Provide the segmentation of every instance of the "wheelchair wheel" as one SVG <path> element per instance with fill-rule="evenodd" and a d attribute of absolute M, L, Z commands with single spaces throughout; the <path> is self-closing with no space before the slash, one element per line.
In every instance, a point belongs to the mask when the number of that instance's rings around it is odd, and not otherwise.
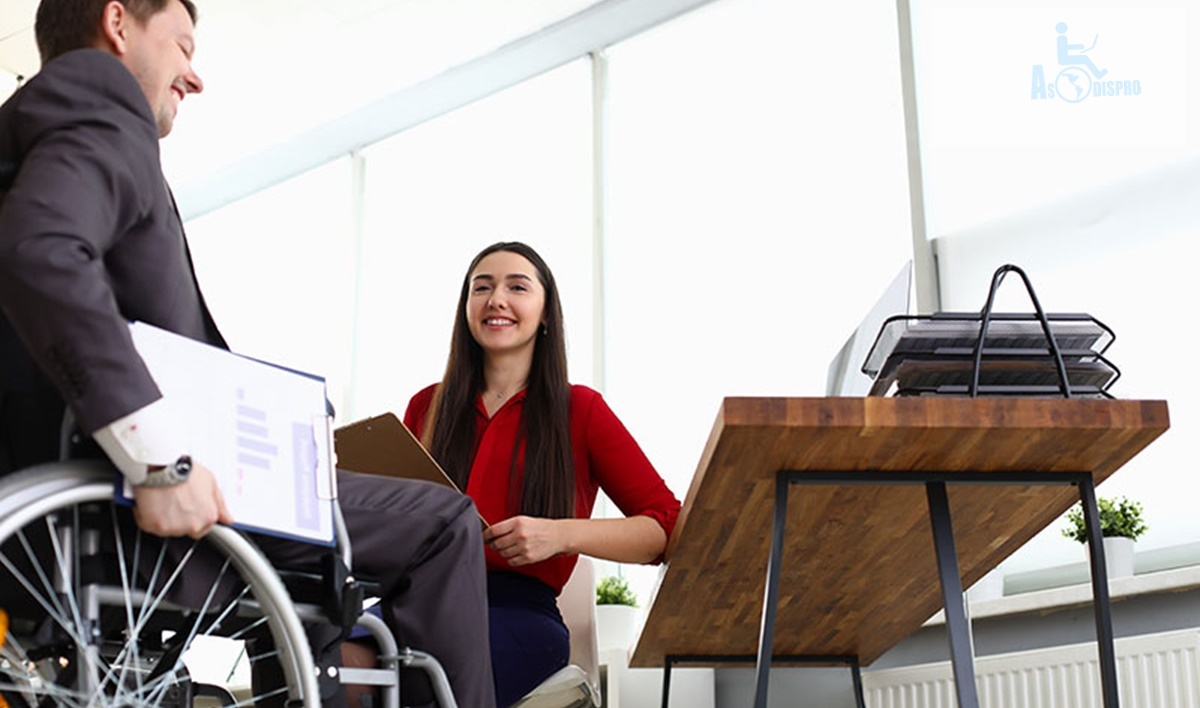
<path fill-rule="evenodd" d="M 105 464 L 71 462 L 42 465 L 0 478 L 0 608 L 7 617 L 7 633 L 0 633 L 0 707 L 35 708 L 54 706 L 198 706 L 211 705 L 320 706 L 314 664 L 304 629 L 275 570 L 251 542 L 234 530 L 218 526 L 202 540 L 158 538 L 138 531 L 129 512 L 113 502 L 115 472 Z M 238 681 L 251 675 L 277 677 L 272 681 Z"/>

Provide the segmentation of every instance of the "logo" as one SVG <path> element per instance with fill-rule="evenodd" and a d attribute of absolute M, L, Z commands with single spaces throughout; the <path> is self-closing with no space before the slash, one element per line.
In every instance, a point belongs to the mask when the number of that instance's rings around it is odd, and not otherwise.
<path fill-rule="evenodd" d="M 1071 44 L 1067 37 L 1068 24 L 1060 21 L 1055 28 L 1058 35 L 1056 39 L 1057 73 L 1048 81 L 1042 64 L 1032 65 L 1031 99 L 1036 100 L 1059 98 L 1069 103 L 1080 103 L 1089 98 L 1138 96 L 1143 92 L 1140 80 L 1106 78 L 1109 73 L 1108 68 L 1100 68 L 1088 54 L 1097 47 L 1099 35 L 1095 35 L 1090 45 Z"/>

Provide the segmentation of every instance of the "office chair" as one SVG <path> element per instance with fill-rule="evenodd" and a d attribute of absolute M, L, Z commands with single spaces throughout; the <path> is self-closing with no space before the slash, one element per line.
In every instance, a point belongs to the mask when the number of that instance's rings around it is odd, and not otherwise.
<path fill-rule="evenodd" d="M 592 562 L 588 557 L 580 556 L 573 572 L 558 599 L 559 608 L 570 633 L 571 643 L 569 664 L 545 680 L 517 703 L 512 708 L 599 708 L 601 699 L 596 631 L 595 592 L 596 581 Z"/>

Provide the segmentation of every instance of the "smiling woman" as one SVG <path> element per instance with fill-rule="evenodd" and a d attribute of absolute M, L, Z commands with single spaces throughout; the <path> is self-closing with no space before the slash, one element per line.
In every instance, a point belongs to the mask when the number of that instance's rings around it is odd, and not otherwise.
<path fill-rule="evenodd" d="M 521 242 L 498 242 L 479 252 L 463 276 L 443 381 L 420 390 L 410 401 L 403 422 L 419 437 L 447 473 L 475 503 L 478 513 L 490 523 L 484 535 L 492 664 L 498 705 L 507 708 L 568 663 L 569 634 L 556 603 L 581 554 L 618 563 L 660 563 L 681 504 L 598 391 L 568 381 L 564 318 L 557 280 L 536 250 Z M 619 507 L 625 518 L 591 518 L 600 491 Z"/>

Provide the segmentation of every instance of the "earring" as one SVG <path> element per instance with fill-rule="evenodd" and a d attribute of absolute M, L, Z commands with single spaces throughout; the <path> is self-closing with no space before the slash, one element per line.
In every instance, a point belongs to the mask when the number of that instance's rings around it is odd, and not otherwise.
<path fill-rule="evenodd" d="M 543 323 L 541 327 L 541 333 L 543 336 L 547 334 L 548 334 L 548 330 L 547 325 Z"/>

